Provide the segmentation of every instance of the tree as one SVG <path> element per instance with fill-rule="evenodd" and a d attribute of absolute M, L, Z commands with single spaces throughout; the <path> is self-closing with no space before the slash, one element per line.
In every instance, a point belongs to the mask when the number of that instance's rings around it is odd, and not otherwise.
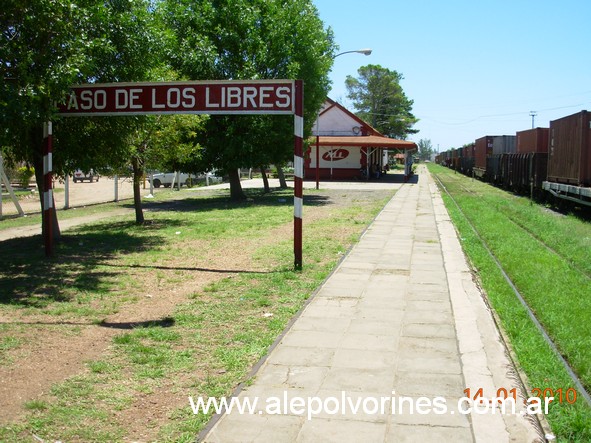
<path fill-rule="evenodd" d="M 171 171 L 180 171 L 196 173 L 207 171 L 207 166 L 202 162 L 201 143 L 204 136 L 204 128 L 209 116 L 177 114 L 168 116 L 158 116 L 156 130 L 149 144 L 150 148 L 145 155 L 145 167 L 150 170 Z"/>
<path fill-rule="evenodd" d="M 42 155 L 43 133 L 43 123 L 52 119 L 54 112 L 54 101 L 61 99 L 72 84 L 90 68 L 86 54 L 101 44 L 101 39 L 92 36 L 92 9 L 98 2 L 88 1 L 78 7 L 67 0 L 8 0 L 3 2 L 0 25 L 1 31 L 0 73 L 0 144 L 8 161 L 14 163 L 22 161 L 35 167 L 38 189 L 43 189 L 43 159 Z M 59 227 L 54 216 L 54 236 L 59 236 Z M 42 211 L 44 202 L 41 198 Z M 43 225 L 43 233 L 47 228 Z"/>
<path fill-rule="evenodd" d="M 326 96 L 329 85 L 328 75 L 335 49 L 331 29 L 325 29 L 311 0 L 166 0 L 164 16 L 173 34 L 173 42 L 170 56 L 173 66 L 182 76 L 193 80 L 204 79 L 216 80 L 235 79 L 303 79 L 306 86 L 304 108 L 305 131 L 309 134 L 315 114 Z M 203 160 L 215 168 L 225 171 L 230 179 L 231 197 L 237 199 L 246 198 L 241 188 L 237 169 L 241 167 L 258 167 L 272 163 L 281 164 L 288 160 L 293 153 L 293 119 L 283 119 L 276 116 L 212 116 L 207 123 L 207 136 L 203 143 Z"/>
<path fill-rule="evenodd" d="M 155 19 L 153 4 L 150 0 L 78 0 L 74 2 L 66 0 L 30 0 L 24 1 L 10 0 L 3 7 L 1 26 L 2 30 L 0 109 L 0 122 L 5 130 L 0 133 L 0 143 L 8 159 L 14 162 L 22 161 L 35 166 L 38 188 L 42 190 L 43 168 L 41 151 L 42 145 L 42 124 L 49 120 L 54 121 L 54 148 L 53 165 L 56 175 L 65 175 L 77 168 L 90 169 L 118 168 L 130 161 L 130 155 L 135 152 L 129 142 L 130 132 L 136 130 L 143 117 L 57 118 L 55 104 L 65 98 L 71 85 L 83 83 L 148 80 L 153 78 L 162 59 L 163 33 Z M 58 227 L 56 217 L 52 226 Z"/>
<path fill-rule="evenodd" d="M 105 44 L 88 54 L 92 62 L 92 70 L 85 82 L 112 82 L 156 80 L 171 75 L 164 64 L 165 34 L 151 1 L 147 0 L 111 0 L 104 3 L 104 7 L 97 8 L 96 16 L 102 25 L 98 31 L 104 35 Z M 120 168 L 125 164 L 131 164 L 133 175 L 134 204 L 137 224 L 142 224 L 144 220 L 140 192 L 140 185 L 144 175 L 145 156 L 157 130 L 159 119 L 151 116 L 137 116 L 133 117 L 111 117 L 112 121 L 100 119 L 97 124 L 86 118 L 85 125 L 92 125 L 101 132 L 105 125 L 115 125 L 119 130 L 106 135 L 105 140 L 108 145 L 104 150 L 93 155 L 94 167 Z M 79 158 L 78 152 L 74 157 Z M 92 133 L 96 131 L 86 131 Z"/>
<path fill-rule="evenodd" d="M 347 97 L 352 100 L 358 116 L 386 136 L 399 139 L 406 139 L 409 134 L 413 134 L 419 132 L 411 127 L 418 121 L 411 112 L 413 101 L 407 98 L 400 84 L 403 78 L 402 74 L 377 65 L 369 65 L 359 68 L 357 78 L 348 75 L 346 79 Z"/>
<path fill-rule="evenodd" d="M 431 141 L 428 139 L 421 139 L 418 143 L 418 154 L 421 161 L 429 160 L 434 152 Z"/>

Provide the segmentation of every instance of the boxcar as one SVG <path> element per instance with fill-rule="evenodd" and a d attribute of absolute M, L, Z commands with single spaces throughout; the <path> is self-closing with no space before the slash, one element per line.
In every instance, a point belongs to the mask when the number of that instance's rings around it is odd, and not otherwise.
<path fill-rule="evenodd" d="M 581 112 L 555 120 L 550 122 L 548 160 L 548 181 L 586 187 L 591 186 L 591 117 L 588 111 Z"/>
<path fill-rule="evenodd" d="M 516 135 L 517 139 L 516 144 L 516 152 L 521 154 L 532 153 L 548 153 L 549 132 L 549 128 L 541 128 L 539 127 L 531 129 L 517 132 Z"/>

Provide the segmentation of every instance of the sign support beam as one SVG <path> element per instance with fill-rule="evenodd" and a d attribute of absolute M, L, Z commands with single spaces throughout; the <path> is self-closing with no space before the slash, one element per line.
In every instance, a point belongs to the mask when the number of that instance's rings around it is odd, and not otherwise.
<path fill-rule="evenodd" d="M 295 85 L 295 103 L 294 126 L 294 133 L 295 137 L 294 144 L 294 266 L 296 270 L 302 270 L 302 243 L 303 199 L 303 177 L 304 171 L 303 148 L 303 134 L 304 130 L 303 107 L 303 80 L 296 80 Z"/>
<path fill-rule="evenodd" d="M 43 170 L 44 178 L 43 201 L 43 221 L 45 229 L 45 255 L 50 258 L 53 254 L 53 228 L 52 224 L 53 220 L 53 213 L 54 209 L 53 204 L 53 178 L 52 155 L 52 122 L 49 121 L 44 124 L 43 159 Z"/>
<path fill-rule="evenodd" d="M 59 107 L 58 116 L 104 116 L 127 115 L 168 114 L 226 114 L 294 115 L 294 269 L 302 269 L 302 235 L 303 185 L 304 168 L 303 153 L 304 119 L 303 114 L 303 80 L 276 80 L 228 80 L 165 82 L 154 83 L 146 82 L 79 85 L 72 87 L 69 97 Z M 49 121 L 44 146 L 44 172 L 45 176 L 44 209 L 45 225 L 47 226 L 45 244 L 47 257 L 52 254 L 51 215 L 53 200 L 51 185 L 52 174 L 51 167 L 51 125 Z"/>

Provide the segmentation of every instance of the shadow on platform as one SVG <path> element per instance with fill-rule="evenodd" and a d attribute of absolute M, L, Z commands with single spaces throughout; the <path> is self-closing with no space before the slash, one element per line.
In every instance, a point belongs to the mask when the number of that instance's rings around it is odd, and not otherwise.
<path fill-rule="evenodd" d="M 405 179 L 404 174 L 400 173 L 394 173 L 390 172 L 390 173 L 383 175 L 379 179 L 373 178 L 367 179 L 363 178 L 349 179 L 332 179 L 321 178 L 318 183 L 361 183 L 365 182 L 370 183 L 384 183 L 401 184 L 406 183 L 413 184 L 417 184 L 419 179 L 419 175 L 415 174 Z M 305 182 L 315 182 L 315 179 L 305 179 Z"/>

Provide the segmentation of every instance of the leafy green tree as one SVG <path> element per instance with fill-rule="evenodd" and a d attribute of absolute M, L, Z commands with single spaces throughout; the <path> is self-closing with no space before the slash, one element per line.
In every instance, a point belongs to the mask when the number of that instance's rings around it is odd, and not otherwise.
<path fill-rule="evenodd" d="M 420 160 L 429 160 L 434 152 L 431 141 L 428 139 L 421 139 L 418 143 L 418 155 Z"/>
<path fill-rule="evenodd" d="M 348 75 L 346 79 L 347 96 L 353 103 L 359 117 L 388 137 L 400 139 L 406 139 L 409 134 L 413 134 L 419 132 L 411 127 L 418 121 L 411 112 L 413 103 L 406 95 L 401 87 L 400 82 L 403 78 L 402 74 L 378 65 L 369 65 L 359 68 L 358 73 L 358 79 Z"/>
<path fill-rule="evenodd" d="M 1 42 L 0 62 L 0 145 L 7 160 L 13 163 L 23 161 L 35 168 L 38 188 L 43 190 L 43 159 L 42 155 L 43 133 L 43 124 L 53 118 L 55 101 L 63 97 L 68 89 L 90 68 L 86 54 L 103 44 L 102 39 L 91 35 L 93 8 L 98 2 L 88 1 L 79 7 L 68 0 L 5 0 L 0 15 Z M 54 235 L 59 236 L 59 227 L 54 217 Z"/>
<path fill-rule="evenodd" d="M 173 76 L 164 63 L 165 39 L 165 31 L 150 0 L 109 0 L 101 7 L 95 8 L 95 20 L 100 26 L 92 31 L 102 34 L 106 44 L 92 50 L 89 54 L 92 70 L 84 80 L 89 83 L 126 82 L 154 80 Z M 94 149 L 92 154 L 84 153 L 87 169 L 89 160 L 95 169 L 108 168 L 120 169 L 131 163 L 133 174 L 134 203 L 136 216 L 136 223 L 140 224 L 144 222 L 141 200 L 141 182 L 144 176 L 145 157 L 159 127 L 157 118 L 153 116 L 135 116 L 133 117 L 83 118 L 73 124 L 83 127 L 83 134 L 63 128 L 63 132 L 73 132 L 72 140 L 89 135 L 95 139 L 98 131 L 103 138 L 104 148 L 98 151 Z M 68 148 L 73 150 L 71 157 L 80 160 L 79 144 L 68 143 L 62 147 L 65 152 Z M 105 133 L 104 128 L 115 126 L 118 130 Z M 76 119 L 66 119 L 64 126 Z"/>
<path fill-rule="evenodd" d="M 195 80 L 202 79 L 217 80 L 236 79 L 303 79 L 306 84 L 304 110 L 305 130 L 309 133 L 316 112 L 326 96 L 329 86 L 328 75 L 335 49 L 331 29 L 325 29 L 311 0 L 164 0 L 165 18 L 173 36 L 170 57 L 174 68 L 184 77 Z M 213 168 L 225 171 L 229 175 L 232 199 L 246 198 L 241 188 L 237 169 L 241 167 L 259 167 L 270 163 L 283 164 L 293 155 L 293 119 L 274 116 L 212 116 L 207 123 L 206 138 L 203 143 L 202 160 Z"/>
<path fill-rule="evenodd" d="M 180 171 L 197 173 L 206 171 L 207 165 L 201 163 L 201 142 L 204 137 L 204 128 L 209 116 L 177 114 L 168 116 L 158 116 L 158 125 L 151 144 L 151 148 L 145 157 L 145 167 L 151 170 L 170 171 Z"/>
<path fill-rule="evenodd" d="M 3 4 L 0 26 L 2 30 L 2 50 L 0 54 L 0 122 L 4 130 L 0 134 L 0 144 L 9 161 L 16 162 L 22 161 L 35 166 L 38 187 L 42 190 L 42 128 L 44 121 L 54 121 L 54 172 L 62 176 L 78 167 L 85 169 L 119 168 L 130 159 L 130 155 L 135 152 L 129 143 L 130 132 L 137 129 L 144 117 L 90 118 L 55 118 L 55 103 L 65 98 L 71 85 L 83 83 L 152 80 L 162 59 L 164 34 L 155 18 L 153 3 L 149 0 L 76 0 L 9 0 Z M 52 225 L 58 227 L 57 218 Z"/>

